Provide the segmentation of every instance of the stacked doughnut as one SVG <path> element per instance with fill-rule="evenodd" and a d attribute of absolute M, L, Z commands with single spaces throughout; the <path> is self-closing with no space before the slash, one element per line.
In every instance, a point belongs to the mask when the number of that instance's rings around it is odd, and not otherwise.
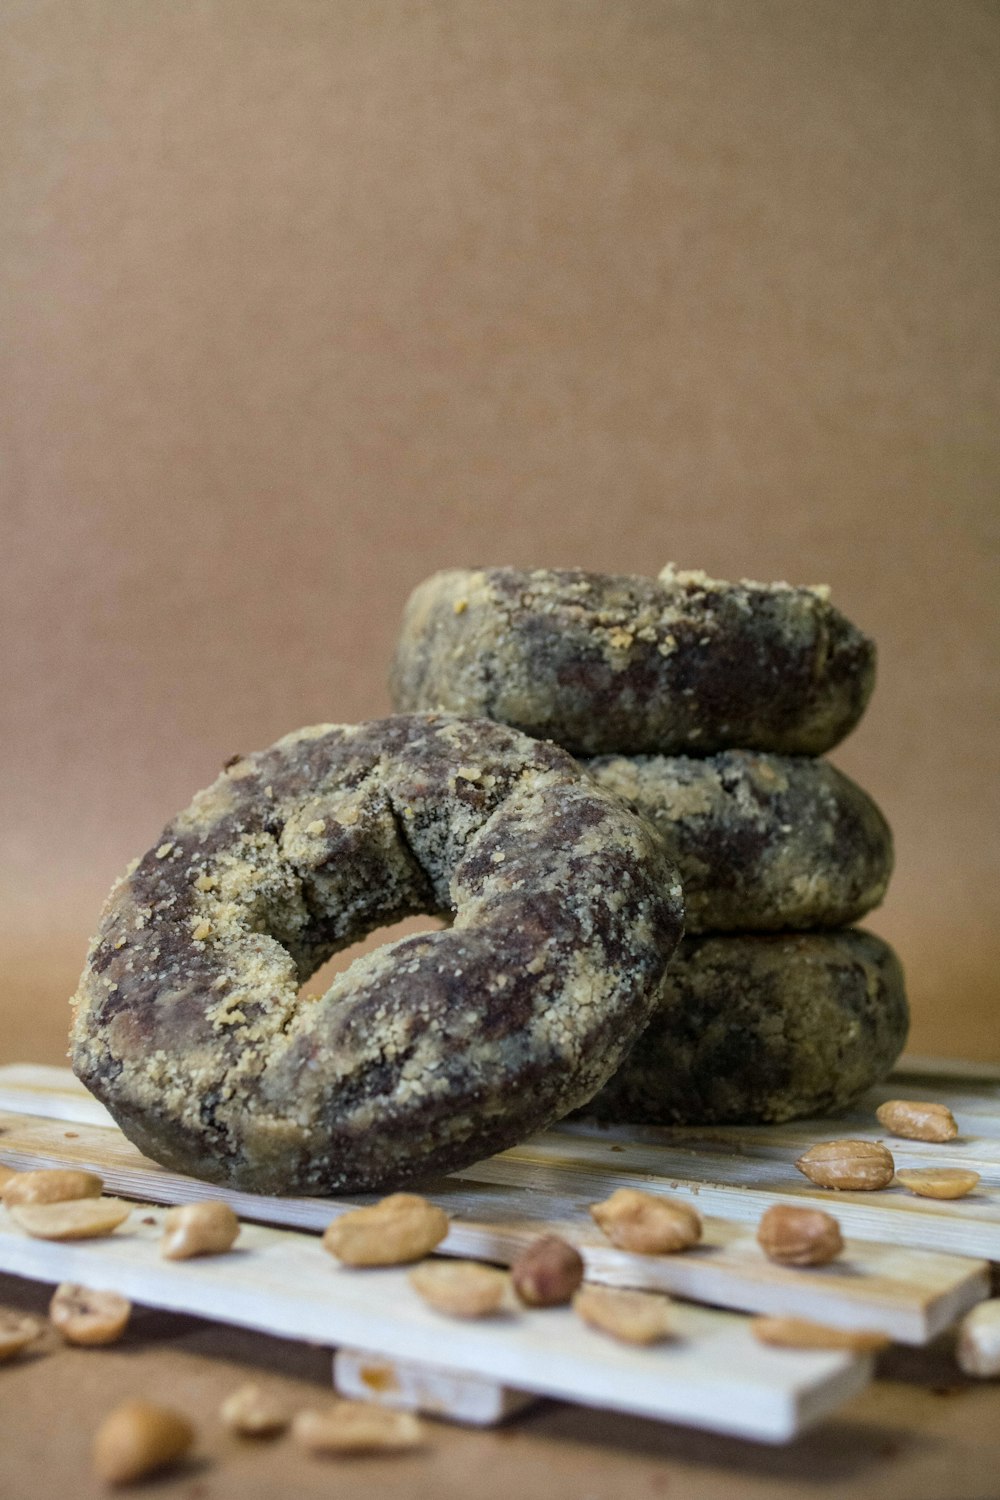
<path fill-rule="evenodd" d="M 392 672 L 394 703 L 403 712 L 438 710 L 498 721 L 571 750 L 602 788 L 619 796 L 658 830 L 683 880 L 687 934 L 669 965 L 658 1011 L 618 1070 L 587 1107 L 606 1120 L 661 1123 L 774 1121 L 841 1108 L 889 1071 L 905 1040 L 908 1016 L 901 966 L 885 942 L 851 925 L 882 900 L 892 867 L 891 831 L 870 797 L 821 757 L 856 726 L 874 686 L 875 645 L 831 605 L 826 588 L 720 581 L 670 566 L 654 579 L 571 571 L 457 570 L 437 574 L 418 587 L 407 605 Z"/>

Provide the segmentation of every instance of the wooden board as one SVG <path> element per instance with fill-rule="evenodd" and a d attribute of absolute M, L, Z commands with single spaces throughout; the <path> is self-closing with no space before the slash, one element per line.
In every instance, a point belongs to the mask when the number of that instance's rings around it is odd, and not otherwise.
<path fill-rule="evenodd" d="M 831 1265 L 807 1270 L 778 1267 L 764 1257 L 753 1235 L 760 1204 L 750 1220 L 706 1213 L 704 1245 L 682 1256 L 642 1257 L 617 1250 L 595 1229 L 586 1207 L 626 1181 L 653 1191 L 676 1191 L 675 1180 L 621 1168 L 622 1146 L 575 1131 L 549 1134 L 481 1165 L 430 1184 L 426 1190 L 452 1215 L 453 1225 L 443 1252 L 506 1263 L 542 1229 L 555 1229 L 581 1247 L 590 1279 L 661 1291 L 727 1308 L 811 1317 L 841 1327 L 876 1328 L 902 1343 L 926 1343 L 989 1292 L 987 1270 L 983 1262 L 896 1245 L 849 1239 L 844 1255 Z M 0 1161 L 20 1169 L 38 1165 L 72 1164 L 100 1171 L 111 1191 L 163 1203 L 200 1197 L 225 1197 L 243 1218 L 318 1230 L 359 1199 L 269 1198 L 224 1191 L 169 1172 L 142 1157 L 78 1083 L 62 1069 L 0 1068 Z M 567 1156 L 581 1142 L 594 1156 L 581 1165 Z"/>
<path fill-rule="evenodd" d="M 0 1270 L 52 1283 L 64 1280 L 117 1289 L 135 1301 L 299 1339 L 365 1349 L 393 1359 L 423 1363 L 429 1354 L 452 1372 L 465 1372 L 522 1390 L 770 1442 L 786 1441 L 861 1389 L 872 1372 L 867 1358 L 843 1353 L 775 1350 L 756 1343 L 743 1316 L 677 1303 L 674 1338 L 646 1350 L 627 1346 L 585 1327 L 569 1309 L 523 1310 L 473 1322 L 447 1319 L 422 1304 L 402 1269 L 356 1271 L 339 1266 L 323 1249 L 316 1235 L 245 1224 L 237 1246 L 228 1254 L 179 1262 L 163 1261 L 158 1248 L 164 1209 L 141 1204 L 115 1234 L 87 1242 L 57 1243 L 30 1238 L 0 1208 Z"/>

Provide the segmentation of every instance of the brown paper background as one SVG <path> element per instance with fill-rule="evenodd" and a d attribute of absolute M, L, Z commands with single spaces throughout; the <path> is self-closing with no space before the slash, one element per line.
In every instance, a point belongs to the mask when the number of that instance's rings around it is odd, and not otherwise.
<path fill-rule="evenodd" d="M 198 4 L 6 0 L 0 18 L 7 82 L 0 88 L 4 675 L 0 825 L 3 837 L 0 1059 L 61 1060 L 69 994 L 108 883 L 234 751 L 255 749 L 303 722 L 358 719 L 386 711 L 385 671 L 400 609 L 411 586 L 438 566 L 497 562 L 653 572 L 669 558 L 717 575 L 830 582 L 836 601 L 880 642 L 880 682 L 869 716 L 833 758 L 879 800 L 897 832 L 898 870 L 887 904 L 869 924 L 897 945 L 909 974 L 917 1048 L 999 1059 L 997 859 L 997 354 L 1000 13 L 994 4 L 919 0 L 511 0 L 495 7 L 476 0 L 205 0 Z"/>

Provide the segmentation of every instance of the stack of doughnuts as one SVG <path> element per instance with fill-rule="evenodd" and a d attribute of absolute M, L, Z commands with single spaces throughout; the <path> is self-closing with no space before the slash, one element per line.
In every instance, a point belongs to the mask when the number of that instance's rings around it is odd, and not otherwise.
<path fill-rule="evenodd" d="M 419 586 L 407 604 L 392 671 L 394 704 L 403 712 L 438 710 L 502 722 L 532 737 L 555 741 L 581 760 L 591 777 L 657 829 L 683 880 L 687 933 L 670 962 L 654 1018 L 587 1109 L 608 1121 L 681 1124 L 779 1120 L 842 1108 L 889 1071 L 905 1040 L 908 1016 L 901 966 L 887 943 L 851 925 L 882 900 L 892 868 L 891 832 L 873 800 L 821 756 L 856 726 L 874 684 L 875 645 L 833 607 L 826 588 L 720 581 L 670 565 L 656 579 L 506 568 L 438 573 Z"/>

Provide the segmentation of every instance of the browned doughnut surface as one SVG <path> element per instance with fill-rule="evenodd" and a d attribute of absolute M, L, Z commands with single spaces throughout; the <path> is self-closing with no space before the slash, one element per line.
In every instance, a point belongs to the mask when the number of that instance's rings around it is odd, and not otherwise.
<path fill-rule="evenodd" d="M 894 863 L 890 829 L 873 801 L 853 782 L 824 760 L 731 749 L 703 759 L 679 756 L 600 757 L 583 763 L 600 785 L 624 798 L 658 828 L 683 880 L 687 931 L 787 930 L 845 926 L 880 904 Z"/>
<path fill-rule="evenodd" d="M 794 754 L 820 754 L 841 740 L 859 720 L 874 684 L 874 644 L 829 603 L 826 589 L 748 582 L 724 583 L 668 566 L 656 580 L 574 571 L 522 571 L 510 568 L 438 573 L 419 585 L 406 606 L 391 677 L 395 705 L 404 710 L 442 709 L 495 719 L 583 754 L 683 753 L 700 755 L 735 746 Z"/>
<path fill-rule="evenodd" d="M 885 1077 L 905 1044 L 909 1018 L 902 970 L 892 948 L 873 935 L 856 928 L 823 934 L 714 936 L 684 939 L 669 968 L 659 1010 L 619 1070 L 585 1110 L 607 1121 L 688 1124 L 780 1121 L 845 1108 L 867 1088 Z"/>
<path fill-rule="evenodd" d="M 75 999 L 72 1066 L 141 1149 L 169 1167 L 250 1190 L 272 1193 L 381 1189 L 465 1164 L 510 1145 L 593 1095 L 649 1019 L 682 922 L 679 884 L 655 832 L 592 782 L 565 752 L 495 724 L 416 714 L 359 725 L 306 728 L 231 766 L 165 829 L 158 844 L 112 890 Z M 454 915 L 451 929 L 399 940 L 354 963 L 320 1000 L 299 999 L 299 986 L 332 953 L 381 925 L 420 911 Z"/>

